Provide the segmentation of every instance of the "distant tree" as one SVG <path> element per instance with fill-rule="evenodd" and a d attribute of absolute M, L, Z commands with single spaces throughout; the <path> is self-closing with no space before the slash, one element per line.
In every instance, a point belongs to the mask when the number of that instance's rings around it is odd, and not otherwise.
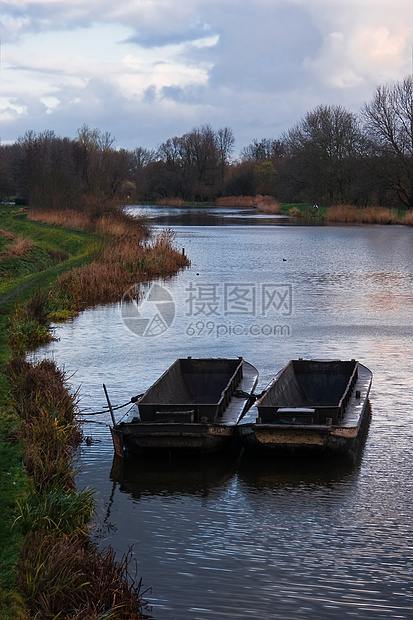
<path fill-rule="evenodd" d="M 234 149 L 235 139 L 234 135 L 231 129 L 225 127 L 218 130 L 215 135 L 215 142 L 216 148 L 218 152 L 218 160 L 220 169 L 221 183 L 224 183 L 226 174 L 230 161 L 230 159 Z"/>
<path fill-rule="evenodd" d="M 340 105 L 330 106 L 320 105 L 314 110 L 306 114 L 300 122 L 283 136 L 283 141 L 285 145 L 289 159 L 289 174 L 291 181 L 296 187 L 296 192 L 306 196 L 308 200 L 328 203 L 346 201 L 351 198 L 352 188 L 358 165 L 361 141 L 361 133 L 357 116 L 346 110 Z"/>
<path fill-rule="evenodd" d="M 228 196 L 254 196 L 256 193 L 256 178 L 254 174 L 255 163 L 244 160 L 243 162 L 237 162 L 231 165 L 228 170 L 226 180 L 223 186 L 223 195 Z"/>
<path fill-rule="evenodd" d="M 256 187 L 255 188 L 255 193 L 262 194 L 275 195 L 276 181 L 277 174 L 272 161 L 264 161 L 255 165 L 254 170 L 254 175 Z"/>
<path fill-rule="evenodd" d="M 377 87 L 376 91 L 370 103 L 365 104 L 362 111 L 365 132 L 370 145 L 370 157 L 374 172 L 388 190 L 394 193 L 399 201 L 408 209 L 413 209 L 413 76 L 409 76 L 391 86 L 387 85 Z"/>
<path fill-rule="evenodd" d="M 90 129 L 85 123 L 78 131 L 76 143 L 79 150 L 79 160 L 81 164 L 81 174 L 83 185 L 85 205 L 99 213 L 108 205 L 113 206 L 124 201 L 123 185 L 128 180 L 128 171 L 129 159 L 125 151 L 121 152 L 114 149 L 115 140 L 109 132 L 103 132 L 97 128 Z"/>
<path fill-rule="evenodd" d="M 124 185 L 126 200 L 134 199 L 139 200 L 150 198 L 149 182 L 150 170 L 150 166 L 156 159 L 156 154 L 154 150 L 146 149 L 142 147 L 137 147 L 132 151 L 121 149 L 119 152 L 124 159 L 127 170 L 128 178 Z"/>
<path fill-rule="evenodd" d="M 257 162 L 266 161 L 273 161 L 285 155 L 285 149 L 283 144 L 280 140 L 272 139 L 264 139 L 259 140 L 254 138 L 250 144 L 242 149 L 240 155 L 241 161 L 253 161 Z"/>
<path fill-rule="evenodd" d="M 179 196 L 185 199 L 200 200 L 210 199 L 221 193 L 234 143 L 234 138 L 231 130 L 227 128 L 221 129 L 215 132 L 210 125 L 203 125 L 201 128 L 196 128 L 180 137 L 171 138 L 161 144 L 158 150 L 158 159 L 164 163 L 165 171 L 162 180 L 163 191 L 172 196 Z"/>
<path fill-rule="evenodd" d="M 53 131 L 47 130 L 38 134 L 29 130 L 23 137 L 19 138 L 18 143 L 20 151 L 20 156 L 17 168 L 14 172 L 18 179 L 19 192 L 32 207 L 42 206 L 50 206 L 54 208 L 66 208 L 74 206 L 79 199 L 81 189 L 73 156 L 73 142 L 67 138 L 57 137 Z"/>

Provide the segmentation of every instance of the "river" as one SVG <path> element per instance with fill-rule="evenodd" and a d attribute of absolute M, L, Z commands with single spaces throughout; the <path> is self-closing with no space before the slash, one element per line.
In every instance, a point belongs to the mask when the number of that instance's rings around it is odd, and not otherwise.
<path fill-rule="evenodd" d="M 121 303 L 98 307 L 55 329 L 58 340 L 36 352 L 36 357 L 50 357 L 66 369 L 73 387 L 79 387 L 88 444 L 81 447 L 77 488 L 92 487 L 97 491 L 96 539 L 101 546 L 112 545 L 119 554 L 129 551 L 136 558 L 154 618 L 158 620 L 290 619 L 413 618 L 413 411 L 412 402 L 413 388 L 413 229 L 400 226 L 324 226 L 292 225 L 287 218 L 264 216 L 251 210 L 201 209 L 191 210 L 136 207 L 131 210 L 146 217 L 156 227 L 174 229 L 176 245 L 191 259 L 191 267 L 158 285 L 162 324 L 139 323 L 127 293 Z M 356 461 L 302 463 L 297 461 L 272 462 L 264 460 L 134 463 L 114 468 L 108 415 L 90 416 L 105 404 L 102 383 L 106 384 L 113 404 L 123 403 L 148 388 L 177 357 L 243 357 L 261 372 L 257 392 L 265 387 L 277 371 L 293 358 L 357 359 L 374 372 L 371 396 L 372 418 L 365 444 Z"/>

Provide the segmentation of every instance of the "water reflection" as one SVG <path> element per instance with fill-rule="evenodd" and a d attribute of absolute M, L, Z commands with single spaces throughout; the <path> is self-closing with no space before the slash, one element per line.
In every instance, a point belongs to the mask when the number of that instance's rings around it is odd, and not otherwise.
<path fill-rule="evenodd" d="M 208 496 L 212 489 L 217 490 L 225 485 L 234 474 L 236 465 L 233 458 L 203 458 L 194 460 L 176 459 L 170 461 L 167 456 L 154 458 L 138 458 L 128 455 L 124 458 L 114 457 L 110 475 L 111 479 L 119 484 L 119 491 L 130 494 L 133 498 L 138 499 L 147 494 L 152 495 L 198 495 L 202 497 Z"/>
<path fill-rule="evenodd" d="M 284 215 L 270 215 L 262 213 L 253 208 L 196 207 L 173 208 L 154 206 L 132 206 L 127 209 L 132 215 L 145 218 L 150 223 L 165 228 L 175 228 L 179 226 L 235 226 L 256 225 L 275 226 L 292 225 L 295 221 Z"/>

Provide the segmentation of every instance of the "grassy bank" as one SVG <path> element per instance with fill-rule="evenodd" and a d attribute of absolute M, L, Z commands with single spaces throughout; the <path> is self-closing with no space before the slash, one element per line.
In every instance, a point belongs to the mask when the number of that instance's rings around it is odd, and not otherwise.
<path fill-rule="evenodd" d="M 76 620 L 114 618 L 141 618 L 142 599 L 139 582 L 134 584 L 128 556 L 117 561 L 111 548 L 98 553 L 89 539 L 89 525 L 93 512 L 93 494 L 89 492 L 78 493 L 75 488 L 72 459 L 74 451 L 82 440 L 82 432 L 76 418 L 76 396 L 69 393 L 64 374 L 51 362 L 27 363 L 25 353 L 52 338 L 49 328 L 51 321 L 72 316 L 87 306 L 103 301 L 120 299 L 126 287 L 142 280 L 173 273 L 188 264 L 187 258 L 173 248 L 169 232 L 151 241 L 146 227 L 124 216 L 122 212 L 107 213 L 93 217 L 67 212 L 36 211 L 29 214 L 11 207 L 0 206 L 0 464 L 2 480 L 0 532 L 2 536 L 0 580 L 0 619 L 57 618 Z"/>

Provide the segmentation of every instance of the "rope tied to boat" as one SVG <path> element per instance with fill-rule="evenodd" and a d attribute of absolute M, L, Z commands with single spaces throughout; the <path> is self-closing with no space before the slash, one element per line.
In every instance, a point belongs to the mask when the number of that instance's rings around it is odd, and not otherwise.
<path fill-rule="evenodd" d="M 135 404 L 143 395 L 144 394 L 140 394 L 138 395 L 133 397 L 127 402 L 121 405 L 113 406 L 112 409 L 113 411 L 118 410 L 127 406 L 131 404 Z M 90 415 L 99 415 L 110 412 L 109 405 L 102 410 L 103 411 L 91 412 L 86 411 L 82 412 L 78 412 L 81 414 Z"/>
<path fill-rule="evenodd" d="M 265 390 L 259 394 L 249 393 L 246 392 L 242 390 L 237 389 L 236 391 L 235 389 L 234 396 L 236 397 L 248 399 L 253 399 L 254 401 L 260 399 L 266 392 L 266 390 Z"/>

